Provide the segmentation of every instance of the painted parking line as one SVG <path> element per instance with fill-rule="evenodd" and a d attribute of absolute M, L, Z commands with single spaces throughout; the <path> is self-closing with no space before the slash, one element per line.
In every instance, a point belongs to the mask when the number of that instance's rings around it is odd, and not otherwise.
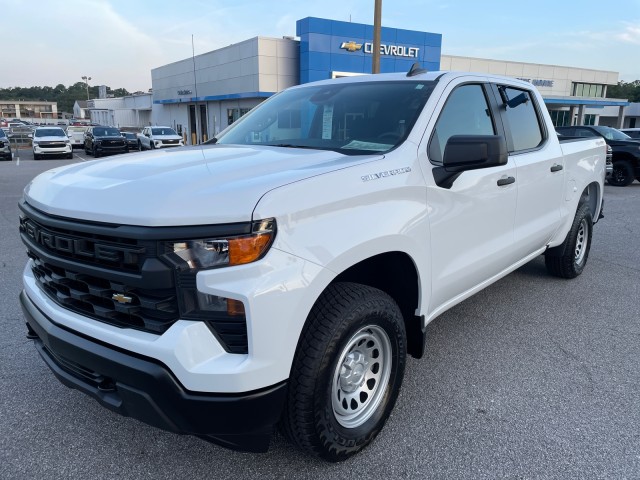
<path fill-rule="evenodd" d="M 74 153 L 74 156 L 78 158 L 82 161 L 84 162 L 88 161 L 87 159 L 76 153 Z"/>

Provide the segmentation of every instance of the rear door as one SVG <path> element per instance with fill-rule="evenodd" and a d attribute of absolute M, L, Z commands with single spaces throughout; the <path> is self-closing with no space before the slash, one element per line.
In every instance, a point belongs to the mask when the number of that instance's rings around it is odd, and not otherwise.
<path fill-rule="evenodd" d="M 546 245 L 558 227 L 561 217 L 561 207 L 563 203 L 564 176 L 566 169 L 562 152 L 554 131 L 547 130 L 542 111 L 543 105 L 538 104 L 536 95 L 530 90 L 506 85 L 494 84 L 493 89 L 505 129 L 510 162 L 517 167 L 517 192 L 518 198 L 514 226 L 515 253 L 519 258 L 523 258 Z"/>

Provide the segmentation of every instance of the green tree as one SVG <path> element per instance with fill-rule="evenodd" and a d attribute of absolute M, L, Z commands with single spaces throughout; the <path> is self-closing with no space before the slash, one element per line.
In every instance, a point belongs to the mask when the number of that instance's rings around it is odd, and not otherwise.
<path fill-rule="evenodd" d="M 0 88 L 0 100 L 29 101 L 28 100 L 57 102 L 58 112 L 63 112 L 72 113 L 75 100 L 86 100 L 87 97 L 86 84 L 81 81 L 67 87 L 60 83 L 54 87 L 46 86 Z M 123 88 L 111 89 L 107 86 L 107 91 L 114 94 L 114 96 L 122 96 L 129 95 L 129 92 Z M 98 98 L 98 86 L 89 86 L 89 92 L 90 98 Z"/>
<path fill-rule="evenodd" d="M 607 98 L 620 98 L 627 99 L 632 102 L 640 102 L 640 80 L 636 80 L 629 82 L 619 81 L 617 85 L 613 86 L 608 86 L 607 91 Z"/>

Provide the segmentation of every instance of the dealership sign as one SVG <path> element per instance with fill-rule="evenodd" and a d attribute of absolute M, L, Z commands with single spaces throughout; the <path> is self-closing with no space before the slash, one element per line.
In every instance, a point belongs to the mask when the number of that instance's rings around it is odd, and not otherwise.
<path fill-rule="evenodd" d="M 518 78 L 518 80 L 520 80 L 531 83 L 532 84 L 537 87 L 553 87 L 554 81 L 552 80 L 535 79 L 523 78 Z"/>
<path fill-rule="evenodd" d="M 418 58 L 419 47 L 410 47 L 395 45 L 380 44 L 380 54 L 383 55 L 395 56 L 411 58 Z M 352 52 L 363 50 L 365 54 L 373 54 L 373 43 L 369 43 L 359 44 L 353 41 L 343 42 L 339 48 Z"/>

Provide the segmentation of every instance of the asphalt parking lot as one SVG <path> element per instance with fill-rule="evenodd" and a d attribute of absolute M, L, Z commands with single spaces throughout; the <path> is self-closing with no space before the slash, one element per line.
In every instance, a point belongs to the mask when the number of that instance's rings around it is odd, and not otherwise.
<path fill-rule="evenodd" d="M 0 381 L 0 479 L 33 478 L 304 478 L 343 479 L 348 478 L 549 479 L 590 478 L 640 479 L 640 189 L 638 181 L 625 188 L 605 187 L 605 218 L 595 226 L 589 262 L 583 274 L 572 282 L 547 276 L 542 257 L 535 260 L 433 321 L 428 328 L 427 354 L 420 360 L 409 359 L 403 387 L 393 415 L 376 441 L 361 454 L 341 464 L 329 464 L 302 455 L 277 434 L 267 454 L 248 454 L 229 451 L 193 437 L 170 434 L 107 411 L 93 400 L 60 384 L 41 360 L 26 334 L 18 299 L 26 256 L 18 234 L 18 203 L 23 187 L 40 171 L 93 158 L 80 153 L 72 160 L 33 160 L 29 151 L 21 151 L 20 161 L 0 162 Z"/>

